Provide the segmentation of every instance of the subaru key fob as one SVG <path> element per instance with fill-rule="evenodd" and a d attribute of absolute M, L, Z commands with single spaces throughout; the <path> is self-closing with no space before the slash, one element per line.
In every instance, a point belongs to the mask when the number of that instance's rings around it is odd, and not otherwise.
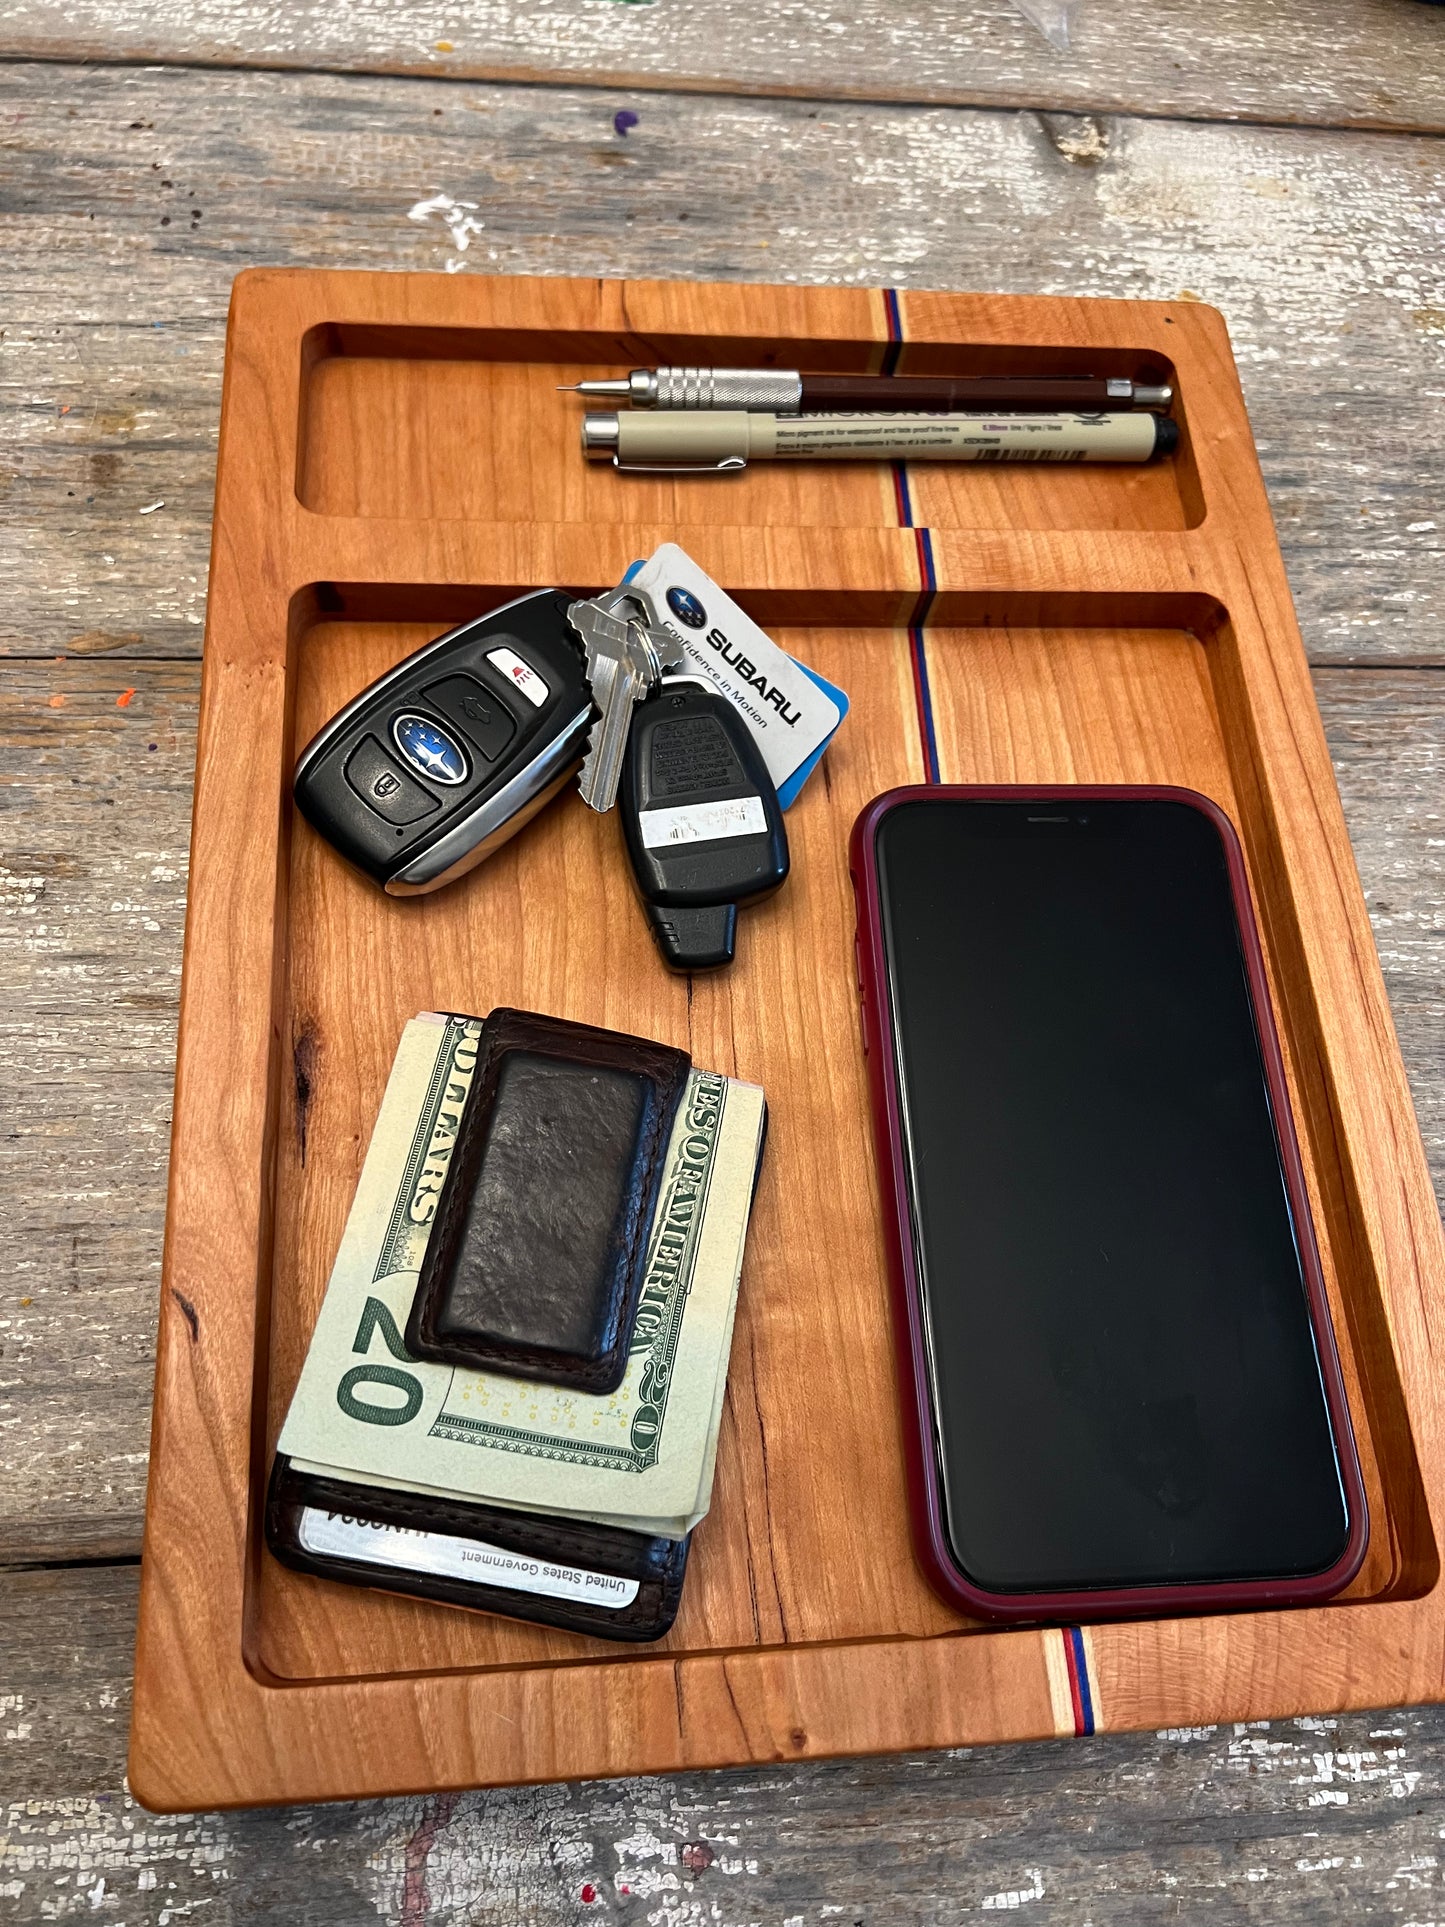
<path fill-rule="evenodd" d="M 430 892 L 477 865 L 543 807 L 579 766 L 594 712 L 581 649 L 567 623 L 568 595 L 549 589 L 534 592 L 448 633 L 405 659 L 347 704 L 312 740 L 298 761 L 293 786 L 296 804 L 311 825 L 346 858 L 395 896 Z"/>

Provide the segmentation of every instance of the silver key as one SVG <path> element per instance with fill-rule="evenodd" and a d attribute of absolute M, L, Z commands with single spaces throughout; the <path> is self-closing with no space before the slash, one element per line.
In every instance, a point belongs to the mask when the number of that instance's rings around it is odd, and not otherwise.
<path fill-rule="evenodd" d="M 588 679 L 600 714 L 590 733 L 588 750 L 578 779 L 581 796 L 593 809 L 604 813 L 615 805 L 634 706 L 655 688 L 663 670 L 683 666 L 683 644 L 660 623 L 653 603 L 645 591 L 626 587 L 568 606 L 568 619 L 586 648 Z"/>

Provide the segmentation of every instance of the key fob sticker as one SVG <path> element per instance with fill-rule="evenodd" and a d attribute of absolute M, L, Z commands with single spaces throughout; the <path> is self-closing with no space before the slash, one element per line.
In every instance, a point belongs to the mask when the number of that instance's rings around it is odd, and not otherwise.
<path fill-rule="evenodd" d="M 769 825 L 762 798 L 757 795 L 640 811 L 638 821 L 643 843 L 649 849 L 731 837 L 767 833 Z"/>

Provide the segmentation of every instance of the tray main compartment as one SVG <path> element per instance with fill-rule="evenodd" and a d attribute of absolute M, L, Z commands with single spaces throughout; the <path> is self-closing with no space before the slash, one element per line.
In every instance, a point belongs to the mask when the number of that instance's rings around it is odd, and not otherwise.
<path fill-rule="evenodd" d="M 1039 1736 L 1091 1725 L 1182 1724 L 1442 1695 L 1436 1513 L 1443 1469 L 1427 1356 L 1444 1301 L 1437 1216 L 1222 323 L 1198 307 L 822 290 L 262 272 L 237 282 L 228 347 L 131 1770 L 139 1798 L 170 1810 Z M 977 1628 L 936 1601 L 910 1559 L 853 970 L 846 833 L 869 796 L 932 772 L 946 780 L 1184 781 L 1216 797 L 1241 827 L 1270 965 L 1372 1508 L 1372 1549 L 1345 1602 L 1309 1612 L 1010 1634 Z M 713 1512 L 700 1531 L 682 1615 L 666 1643 L 639 1651 L 294 1578 L 257 1541 L 262 1476 L 309 1334 L 401 1021 L 423 1006 L 484 1010 L 508 1001 L 664 1037 L 768 1089 L 774 1127 L 749 1245 Z M 787 890 L 744 920 L 739 964 L 688 989 L 656 964 L 612 824 L 564 801 L 461 886 L 413 904 L 383 900 L 291 818 L 286 786 L 295 749 L 347 694 L 448 622 L 541 583 L 600 588 L 663 538 L 679 540 L 785 641 L 849 690 L 854 712 L 790 819 L 796 866 Z M 558 369 L 711 360 L 877 367 L 893 335 L 899 367 L 1045 371 L 1087 351 L 1090 366 L 1166 368 L 1178 384 L 1185 448 L 1178 466 L 1147 471 L 754 470 L 741 483 L 584 475 Z M 488 431 L 517 454 L 478 477 L 466 454 Z M 523 516 L 499 497 L 524 468 Z"/>

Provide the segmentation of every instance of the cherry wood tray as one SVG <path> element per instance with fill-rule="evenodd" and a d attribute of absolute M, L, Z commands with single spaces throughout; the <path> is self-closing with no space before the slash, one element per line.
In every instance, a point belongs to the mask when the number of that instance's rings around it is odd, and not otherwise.
<path fill-rule="evenodd" d="M 1445 1605 L 1434 1526 L 1445 1499 L 1445 1444 L 1433 1359 L 1445 1352 L 1445 1275 L 1438 1217 L 1223 321 L 1203 306 L 700 284 L 258 271 L 235 284 L 222 419 L 130 1775 L 145 1805 L 168 1811 L 734 1764 L 1337 1709 L 1445 1697 Z M 1318 1609 L 1080 1628 L 986 1630 L 933 1596 L 911 1558 L 881 1239 L 854 986 L 847 832 L 870 796 L 923 779 L 1184 783 L 1213 796 L 1239 826 L 1258 908 L 1372 1515 L 1367 1563 L 1342 1600 Z M 324 1287 L 401 1024 L 420 1007 L 484 1011 L 504 1002 L 656 1036 L 767 1089 L 773 1129 L 749 1242 L 712 1511 L 697 1537 L 681 1616 L 666 1641 L 638 1650 L 312 1581 L 280 1569 L 259 1542 L 264 1474 Z M 735 967 L 681 982 L 661 969 L 632 893 L 616 823 L 563 798 L 471 877 L 430 898 L 393 902 L 348 870 L 291 812 L 288 779 L 299 744 L 365 680 L 448 625 L 540 584 L 598 591 L 666 538 L 680 542 L 783 641 L 851 693 L 853 712 L 789 819 L 795 869 L 786 890 L 745 918 Z M 569 379 L 646 363 L 767 362 L 826 370 L 1161 374 L 1177 388 L 1178 456 L 1144 468 L 757 465 L 740 478 L 634 477 L 583 464 Z"/>

